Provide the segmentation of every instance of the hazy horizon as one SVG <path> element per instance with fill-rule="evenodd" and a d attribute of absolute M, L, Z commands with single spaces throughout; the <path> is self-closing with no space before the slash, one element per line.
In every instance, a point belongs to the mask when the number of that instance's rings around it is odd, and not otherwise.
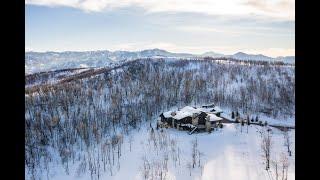
<path fill-rule="evenodd" d="M 226 56 L 231 55 L 233 55 L 237 53 L 243 53 L 251 55 L 263 55 L 274 58 L 280 57 L 282 56 L 271 56 L 264 54 L 254 54 L 241 51 L 238 51 L 230 54 L 226 54 L 214 51 L 208 51 L 201 53 L 196 53 L 182 52 L 178 52 L 170 51 L 165 49 L 155 48 L 150 48 L 150 49 L 132 50 L 110 50 L 106 49 L 96 50 L 71 50 L 53 51 L 37 51 L 29 50 L 31 51 L 26 50 L 25 53 L 35 52 L 38 53 L 42 53 L 55 52 L 59 53 L 68 52 L 88 52 L 105 51 L 114 52 L 118 51 L 135 52 L 139 52 L 147 50 L 156 50 L 154 49 L 162 50 L 166 51 L 170 53 L 180 53 L 187 54 L 198 55 L 202 55 L 206 53 L 212 53 L 221 54 Z M 283 57 L 285 57 L 292 56 L 296 56 L 294 55 L 287 55 Z"/>

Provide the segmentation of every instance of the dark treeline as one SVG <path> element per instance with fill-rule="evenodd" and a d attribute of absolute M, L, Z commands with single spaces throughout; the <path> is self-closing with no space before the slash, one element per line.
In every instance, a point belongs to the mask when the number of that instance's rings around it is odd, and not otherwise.
<path fill-rule="evenodd" d="M 203 60 L 222 60 L 236 63 L 240 64 L 255 65 L 263 65 L 280 66 L 285 66 L 283 65 L 290 66 L 294 66 L 293 64 L 282 62 L 284 61 L 269 61 L 257 60 L 251 59 L 253 60 L 247 59 L 249 60 L 241 60 L 233 58 L 227 57 L 215 57 L 217 58 L 209 57 L 203 57 Z"/>
<path fill-rule="evenodd" d="M 31 93 L 27 94 L 25 98 L 25 124 L 26 128 L 25 141 L 26 156 L 25 161 L 28 177 L 32 179 L 42 179 L 43 171 L 49 173 L 51 164 L 57 163 L 62 165 L 68 175 L 70 164 L 78 164 L 77 175 L 81 176 L 85 173 L 90 173 L 92 179 L 98 179 L 104 171 L 113 175 L 120 167 L 119 159 L 121 158 L 121 145 L 132 129 L 139 129 L 143 123 L 150 121 L 156 117 L 163 111 L 175 107 L 180 107 L 186 105 L 199 105 L 203 103 L 214 102 L 220 105 L 245 112 L 265 112 L 274 117 L 282 115 L 294 116 L 294 67 L 288 67 L 266 65 L 262 66 L 231 64 L 225 64 L 209 60 L 158 60 L 146 59 L 144 60 L 134 61 L 123 66 L 88 78 L 74 80 L 67 83 L 58 84 L 54 86 L 44 86 Z"/>
<path fill-rule="evenodd" d="M 39 83 L 40 84 L 45 83 L 52 78 L 58 78 L 56 79 L 63 78 L 65 74 L 72 73 L 78 70 L 86 69 L 84 68 L 71 68 L 69 69 L 64 69 L 52 71 L 44 72 L 40 72 L 31 74 L 27 74 L 25 75 L 25 79 L 26 85 L 31 85 L 35 83 Z"/>

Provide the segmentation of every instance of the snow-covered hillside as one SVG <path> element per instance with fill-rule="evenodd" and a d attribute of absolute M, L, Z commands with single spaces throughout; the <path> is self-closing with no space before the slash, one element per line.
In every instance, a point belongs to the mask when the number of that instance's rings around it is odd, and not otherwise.
<path fill-rule="evenodd" d="M 264 61 L 278 61 L 286 63 L 293 64 L 295 63 L 295 57 L 293 56 L 281 56 L 274 58 L 270 57 L 260 54 L 247 54 L 242 52 L 238 52 L 238 53 L 231 55 L 230 55 L 226 57 L 231 57 L 235 59 L 244 60 Z"/>
<path fill-rule="evenodd" d="M 273 60 L 273 58 L 265 56 L 261 54 L 257 55 L 251 55 L 241 52 L 239 52 L 231 56 L 232 57 L 236 59 L 245 60 L 252 60 L 265 61 L 269 61 Z"/>
<path fill-rule="evenodd" d="M 233 55 L 225 55 L 213 52 L 207 52 L 203 54 L 176 53 L 172 53 L 164 50 L 158 49 L 148 49 L 148 50 L 129 52 L 131 51 L 113 51 L 115 52 L 104 50 L 106 51 L 89 51 L 77 52 L 73 51 L 59 52 L 25 52 L 25 70 L 27 74 L 45 71 L 49 71 L 61 69 L 75 68 L 92 67 L 108 67 L 118 65 L 124 62 L 140 58 L 159 58 L 178 59 L 182 58 L 184 59 L 193 58 L 214 57 L 226 57 L 241 60 L 266 61 L 283 61 L 287 63 L 294 63 L 294 56 L 283 57 L 273 58 L 262 55 L 255 55 L 247 54 L 240 52 Z"/>
<path fill-rule="evenodd" d="M 261 146 L 262 141 L 261 132 L 266 131 L 267 127 L 262 127 L 254 125 L 250 125 L 247 133 L 245 129 L 241 133 L 240 124 L 224 124 L 224 127 L 211 133 L 202 133 L 189 135 L 184 131 L 179 131 L 172 129 L 154 130 L 154 136 L 147 124 L 141 127 L 140 131 L 135 131 L 123 140 L 120 159 L 116 162 L 118 167 L 112 172 L 107 167 L 105 172 L 101 163 L 99 179 L 105 179 L 116 180 L 129 179 L 140 180 L 147 179 L 180 180 L 231 180 L 235 179 L 240 180 L 246 180 L 250 179 L 259 180 L 266 180 L 275 179 L 275 168 L 273 164 L 268 172 L 265 169 L 265 163 Z M 284 132 L 272 127 L 272 131 L 271 140 L 272 144 L 271 149 L 271 159 L 273 163 L 278 162 L 279 177 L 282 177 L 280 157 L 288 157 L 289 166 L 287 178 L 290 180 L 295 179 L 295 153 L 293 148 L 292 156 L 288 156 L 285 145 Z M 76 180 L 98 179 L 97 171 L 90 174 L 90 171 L 79 171 L 84 164 L 78 163 L 70 163 L 68 173 L 66 173 L 64 166 L 53 165 L 49 172 L 43 171 L 42 176 L 53 180 L 72 179 Z M 200 154 L 194 168 L 192 166 L 192 143 L 197 140 L 197 150 Z M 289 130 L 289 137 L 294 148 L 295 130 Z M 92 154 L 92 156 L 100 156 L 97 154 Z"/>
<path fill-rule="evenodd" d="M 26 179 L 151 179 L 155 176 L 165 179 L 221 179 L 238 177 L 236 179 L 267 179 L 274 171 L 273 166 L 270 167 L 269 176 L 265 169 L 261 155 L 261 141 L 259 131 L 267 128 L 254 125 L 249 126 L 247 135 L 245 125 L 242 132 L 240 124 L 225 124 L 223 129 L 208 133 L 188 135 L 186 131 L 178 131 L 174 129 L 164 129 L 163 133 L 155 128 L 156 118 L 163 112 L 186 106 L 196 106 L 213 102 L 223 109 L 229 118 L 232 111 L 239 111 L 241 118 L 258 116 L 261 121 L 268 121 L 270 125 L 275 124 L 294 126 L 295 88 L 294 66 L 271 64 L 265 64 L 261 62 L 246 62 L 223 60 L 166 60 L 158 59 L 142 59 L 128 62 L 112 68 L 84 69 L 77 69 L 38 74 L 26 77 L 25 105 L 26 109 L 25 114 L 25 159 Z M 270 126 L 272 130 L 272 152 L 271 158 L 277 158 L 285 148 L 283 144 L 283 134 L 277 129 Z M 190 168 L 192 143 L 196 136 L 198 140 L 197 152 L 201 154 L 195 168 Z M 293 154 L 289 159 L 290 164 L 288 174 L 289 180 L 294 178 L 294 145 L 292 147 Z M 294 128 L 290 133 L 290 140 L 294 143 Z M 153 127 L 156 134 L 151 136 L 150 123 Z"/>
<path fill-rule="evenodd" d="M 156 57 L 161 58 L 165 57 L 170 58 L 182 58 L 193 57 L 193 55 L 184 53 L 171 53 L 164 50 L 158 49 L 152 49 L 146 50 L 133 52 L 125 51 L 115 51 L 113 52 L 105 50 L 106 51 L 91 51 L 75 52 L 71 51 L 61 52 L 26 52 L 25 57 L 25 69 L 28 74 L 37 72 L 71 68 L 94 67 L 106 67 L 120 64 L 124 62 L 140 58 L 149 58 Z"/>

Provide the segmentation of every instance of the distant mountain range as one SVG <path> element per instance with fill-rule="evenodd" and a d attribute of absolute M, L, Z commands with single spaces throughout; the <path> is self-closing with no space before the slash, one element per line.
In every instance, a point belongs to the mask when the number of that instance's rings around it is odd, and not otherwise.
<path fill-rule="evenodd" d="M 148 50 L 136 51 L 110 51 L 106 50 L 102 51 L 85 51 L 79 52 L 75 51 L 55 52 L 25 52 L 25 69 L 28 74 L 37 72 L 69 68 L 88 67 L 100 67 L 109 66 L 113 64 L 117 64 L 122 62 L 139 58 L 188 58 L 217 57 L 230 57 L 235 59 L 244 60 L 267 61 L 281 61 L 294 64 L 295 60 L 295 56 L 289 56 L 272 58 L 261 54 L 256 55 L 254 54 L 248 54 L 241 52 L 236 53 L 232 55 L 226 55 L 218 53 L 212 52 L 208 52 L 201 54 L 179 53 L 175 53 L 169 52 L 165 50 L 159 49 L 146 49 Z"/>
<path fill-rule="evenodd" d="M 205 53 L 200 55 L 200 56 L 221 57 L 229 57 L 240 60 L 247 60 L 264 61 L 282 61 L 286 63 L 294 63 L 295 61 L 295 56 L 281 56 L 274 58 L 267 56 L 266 56 L 262 54 L 248 54 L 241 52 L 236 53 L 232 55 L 226 55 L 213 52 L 207 52 Z"/>

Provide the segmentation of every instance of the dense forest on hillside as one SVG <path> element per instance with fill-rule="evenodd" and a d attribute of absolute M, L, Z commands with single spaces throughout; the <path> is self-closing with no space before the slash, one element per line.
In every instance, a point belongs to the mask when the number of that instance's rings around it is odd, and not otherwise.
<path fill-rule="evenodd" d="M 279 64 L 267 64 L 260 62 L 250 63 L 246 62 L 218 61 L 209 59 L 203 60 L 178 60 L 144 59 L 130 62 L 120 67 L 91 76 L 52 86 L 44 86 L 31 93 L 26 93 L 25 100 L 25 124 L 26 128 L 25 139 L 25 163 L 28 176 L 36 178 L 40 171 L 49 170 L 53 164 L 62 164 L 67 172 L 71 163 L 79 163 L 78 172 L 90 171 L 92 178 L 99 178 L 102 172 L 115 173 L 120 166 L 118 159 L 121 158 L 121 145 L 132 129 L 139 129 L 142 124 L 152 122 L 163 111 L 188 105 L 198 105 L 213 102 L 221 106 L 246 114 L 263 113 L 271 117 L 294 117 L 295 101 L 295 89 L 294 66 L 287 66 Z"/>

